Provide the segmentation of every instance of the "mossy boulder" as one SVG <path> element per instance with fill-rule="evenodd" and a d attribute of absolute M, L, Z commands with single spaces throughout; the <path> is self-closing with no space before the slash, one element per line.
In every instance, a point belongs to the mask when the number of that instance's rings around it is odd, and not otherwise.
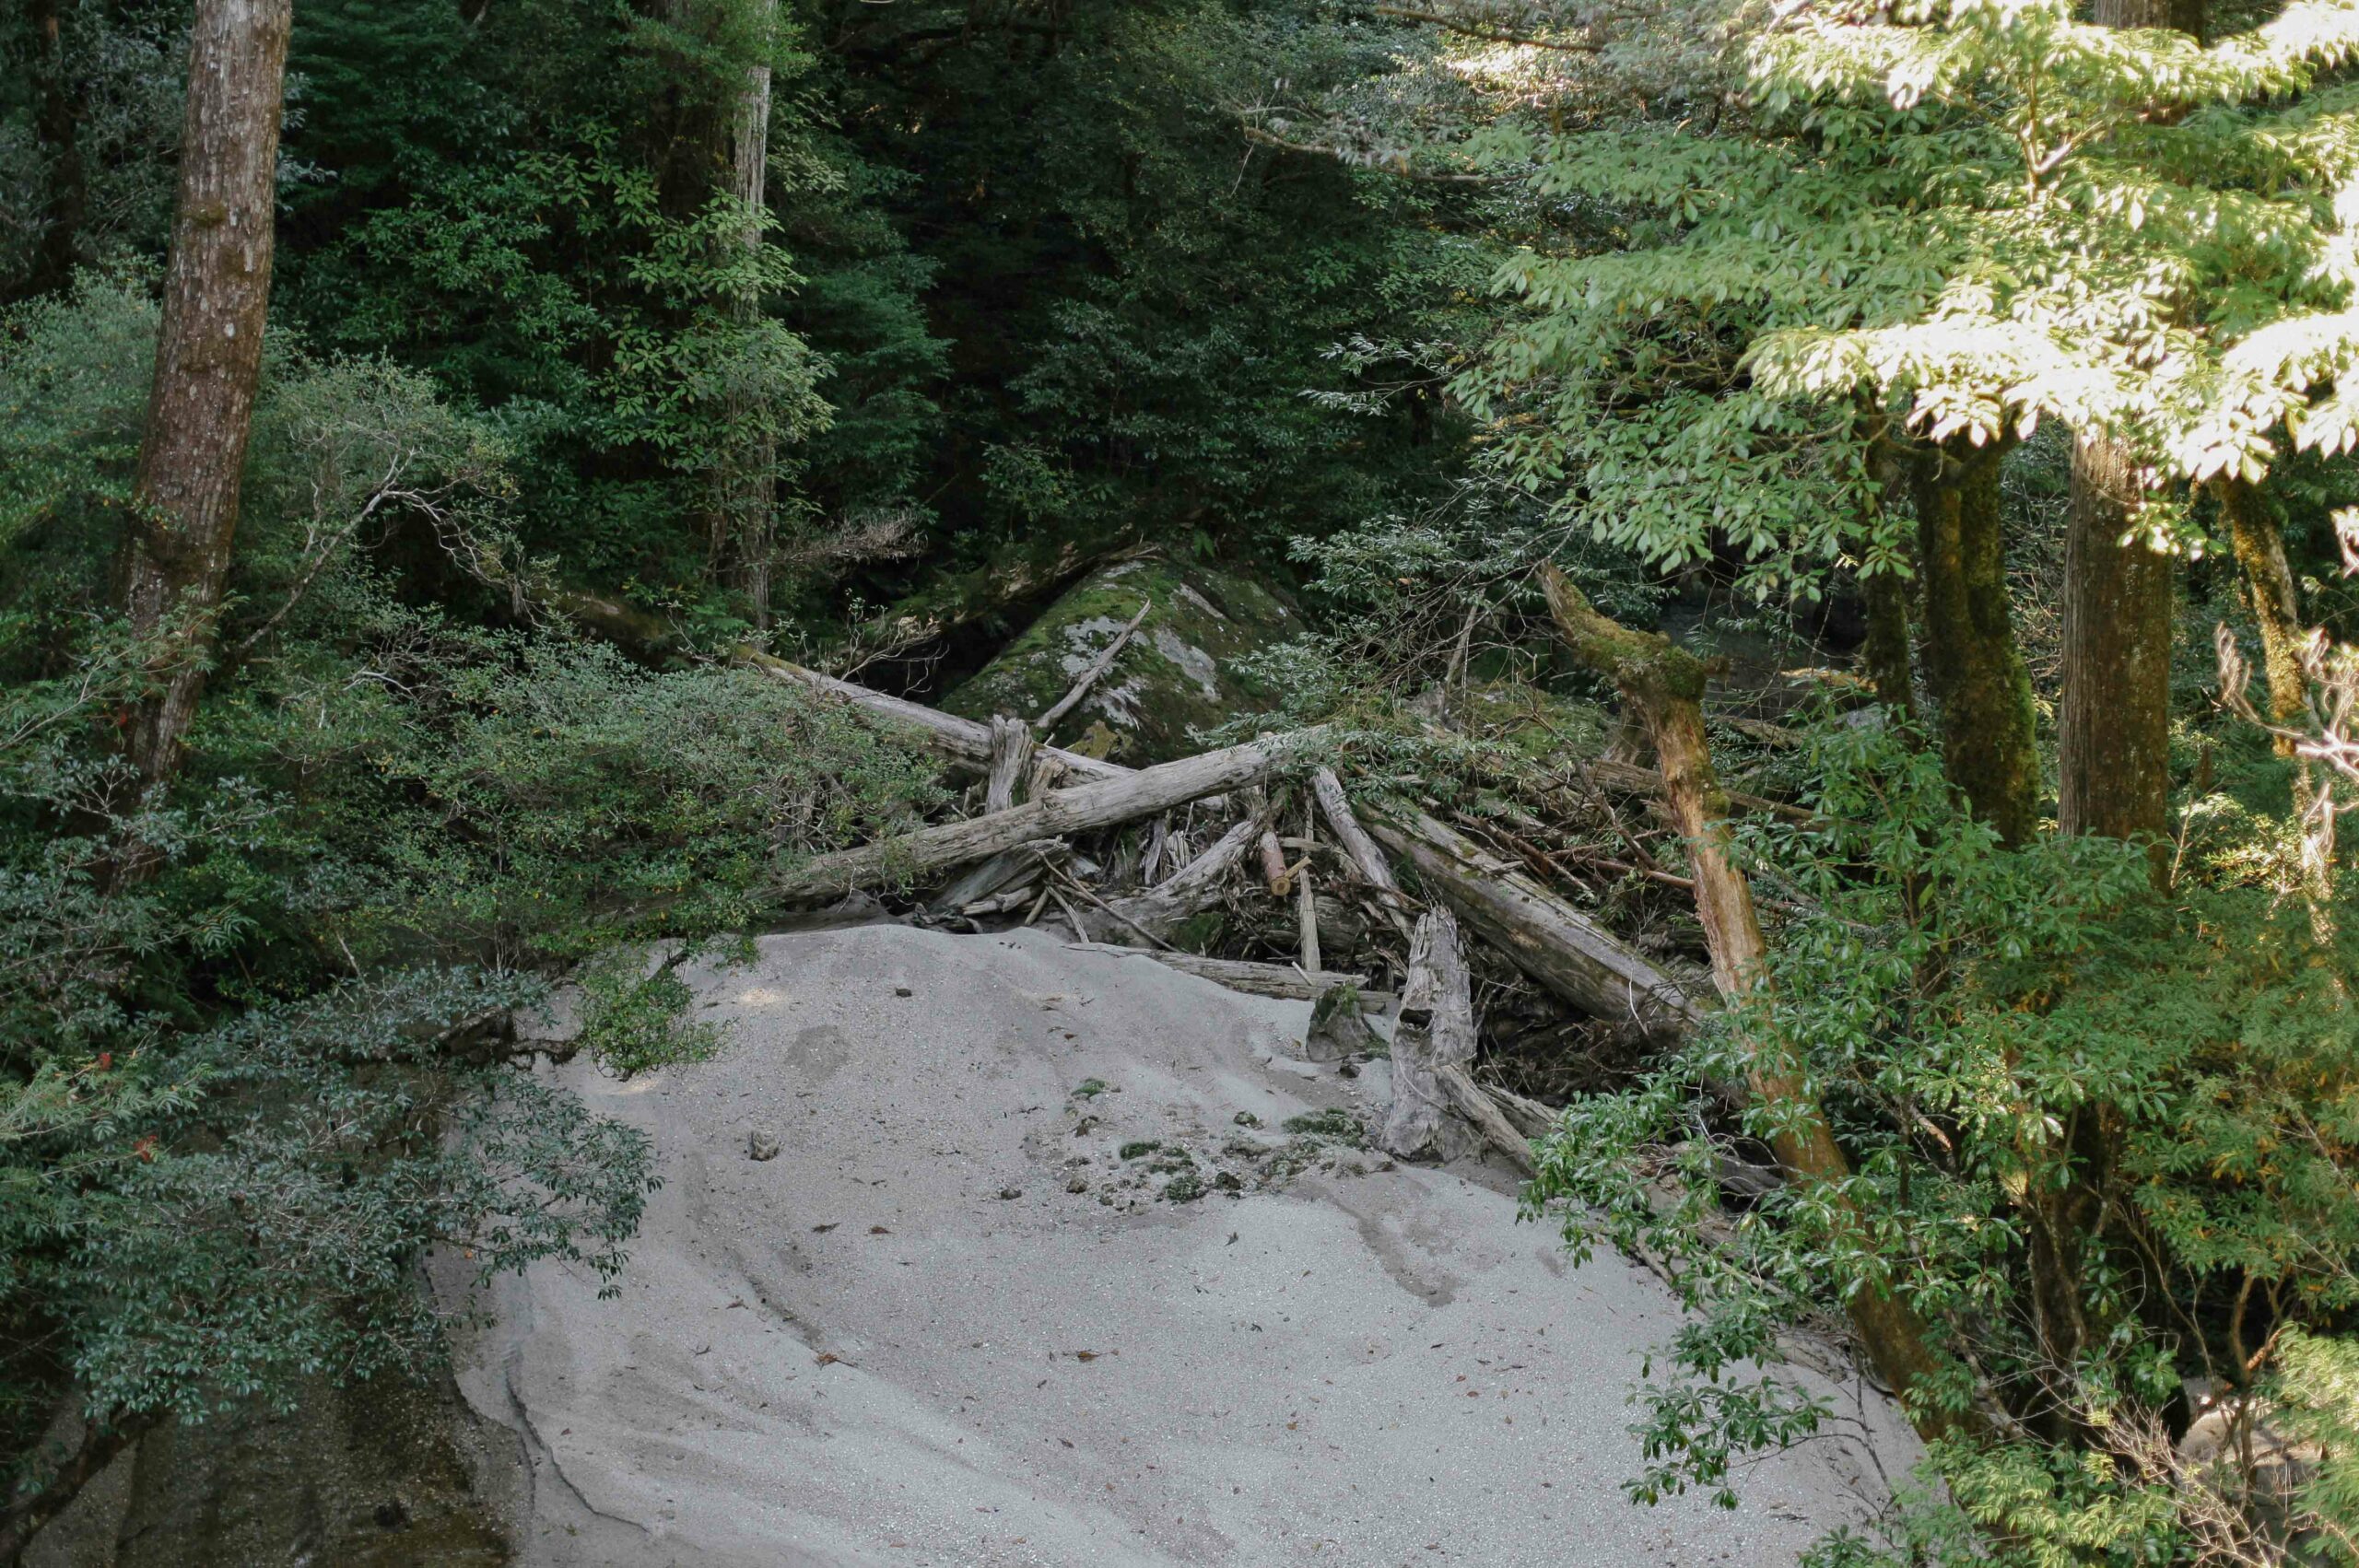
<path fill-rule="evenodd" d="M 1035 720 L 1056 703 L 1137 614 L 1143 599 L 1153 605 L 1143 624 L 1080 704 L 1060 720 L 1050 740 L 1058 744 L 1138 766 L 1168 760 L 1203 749 L 1191 732 L 1273 707 L 1275 695 L 1235 669 L 1236 659 L 1294 635 L 1299 615 L 1266 588 L 1237 574 L 1144 556 L 1100 568 L 1065 593 L 982 669 L 947 695 L 943 708 L 977 720 L 1003 714 Z"/>

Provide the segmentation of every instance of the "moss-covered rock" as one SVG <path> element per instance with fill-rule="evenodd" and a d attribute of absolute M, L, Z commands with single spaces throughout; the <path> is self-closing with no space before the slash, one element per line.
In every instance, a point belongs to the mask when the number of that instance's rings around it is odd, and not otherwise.
<path fill-rule="evenodd" d="M 942 703 L 949 711 L 981 720 L 1001 713 L 1034 720 L 1054 705 L 1137 613 L 1143 599 L 1153 603 L 1145 621 L 1083 701 L 1059 721 L 1051 742 L 1136 766 L 1169 760 L 1202 749 L 1191 732 L 1274 706 L 1274 695 L 1234 668 L 1237 658 L 1293 635 L 1298 616 L 1265 587 L 1213 568 L 1144 556 L 1099 569 L 1061 597 L 1030 626 Z"/>

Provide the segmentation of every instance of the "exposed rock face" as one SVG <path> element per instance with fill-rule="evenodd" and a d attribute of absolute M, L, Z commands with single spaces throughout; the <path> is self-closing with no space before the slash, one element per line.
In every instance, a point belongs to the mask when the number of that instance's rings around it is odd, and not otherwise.
<path fill-rule="evenodd" d="M 460 1350 L 460 1384 L 484 1418 L 514 1427 L 530 1458 L 519 1568 L 843 1568 L 870 1564 L 1166 1568 L 1422 1561 L 1445 1538 L 1454 1559 L 1519 1568 L 1577 1562 L 1790 1562 L 1815 1533 L 1860 1516 L 1874 1487 L 1842 1445 L 1819 1443 L 1763 1462 L 1735 1513 L 1694 1495 L 1637 1509 L 1617 1490 L 1640 1463 L 1624 1398 L 1649 1344 L 1675 1329 L 1678 1309 L 1649 1274 L 1606 1256 L 1573 1271 L 1552 1227 L 1519 1224 L 1507 1176 L 1469 1163 L 1444 1170 L 1393 1163 L 1363 1143 L 1384 1107 L 1379 1073 L 1349 1079 L 1297 1055 L 1310 1005 L 1240 994 L 1131 955 L 1072 947 L 1036 929 L 978 937 L 876 925 L 763 939 L 747 966 L 682 971 L 734 1041 L 719 1059 L 617 1083 L 577 1059 L 559 1078 L 655 1141 L 664 1175 L 614 1300 L 583 1270 L 548 1262 L 497 1288 L 498 1322 Z M 751 1129 L 776 1133 L 775 1160 L 745 1157 Z M 1884 1460 L 1896 1474 L 1910 1459 L 1905 1437 Z M 1825 1388 L 1848 1411 L 1857 1387 Z"/>
<path fill-rule="evenodd" d="M 1212 568 L 1144 556 L 1104 568 L 1068 591 L 992 661 L 948 696 L 945 708 L 978 720 L 1002 713 L 1032 720 L 1050 709 L 1132 621 L 1144 599 L 1154 605 L 1144 623 L 1080 704 L 1061 720 L 1051 740 L 1062 745 L 1140 766 L 1202 750 L 1190 732 L 1272 707 L 1273 695 L 1233 668 L 1236 658 L 1294 635 L 1299 618 L 1265 587 Z"/>
<path fill-rule="evenodd" d="M 615 1297 L 585 1269 L 550 1261 L 473 1296 L 471 1265 L 445 1256 L 433 1270 L 451 1307 L 489 1305 L 490 1320 L 455 1344 L 457 1386 L 393 1384 L 310 1398 L 293 1414 L 153 1436 L 40 1546 L 41 1568 L 851 1568 L 872 1564 L 1238 1568 L 1267 1563 L 1410 1562 L 1446 1536 L 1457 1559 L 1514 1568 L 1582 1562 L 1790 1562 L 1810 1539 L 1875 1506 L 1874 1479 L 1846 1438 L 1763 1460 L 1733 1513 L 1693 1495 L 1636 1509 L 1617 1486 L 1640 1465 L 1624 1393 L 1679 1312 L 1651 1275 L 1608 1256 L 1572 1270 L 1552 1227 L 1518 1224 L 1509 1176 L 1469 1161 L 1444 1169 L 1395 1163 L 1364 1144 L 1390 1099 L 1381 1058 L 1355 1079 L 1300 1057 L 1310 1004 L 1241 994 L 1131 954 L 1072 946 L 1035 928 L 978 938 L 880 924 L 762 938 L 753 963 L 682 971 L 733 1042 L 718 1059 L 617 1082 L 583 1059 L 543 1070 L 651 1136 L 664 1175 Z M 1915 1451 L 1884 1400 L 1861 1402 L 1896 1474 Z M 1848 1411 L 1858 1386 L 1812 1381 Z"/>

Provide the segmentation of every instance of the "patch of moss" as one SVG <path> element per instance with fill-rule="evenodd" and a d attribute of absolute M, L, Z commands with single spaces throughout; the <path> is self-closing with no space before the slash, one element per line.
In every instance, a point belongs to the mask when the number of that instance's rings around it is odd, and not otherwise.
<path fill-rule="evenodd" d="M 1205 1190 L 1204 1182 L 1191 1168 L 1185 1174 L 1178 1176 L 1165 1185 L 1162 1195 L 1166 1200 L 1177 1203 L 1189 1202 L 1201 1198 Z"/>
<path fill-rule="evenodd" d="M 1140 1141 L 1124 1143 L 1119 1150 L 1120 1157 L 1126 1161 L 1140 1159 L 1161 1149 L 1163 1144 L 1156 1141 Z"/>
<path fill-rule="evenodd" d="M 1303 1113 L 1288 1118 L 1283 1124 L 1285 1130 L 1300 1136 L 1346 1143 L 1354 1147 L 1364 1147 L 1366 1142 L 1365 1129 L 1358 1119 L 1340 1108 Z"/>
<path fill-rule="evenodd" d="M 1198 748 L 1190 732 L 1273 707 L 1273 695 L 1234 670 L 1235 659 L 1293 634 L 1297 616 L 1262 585 L 1203 565 L 1142 557 L 1100 569 L 1064 594 L 981 670 L 945 697 L 946 710 L 979 719 L 1002 713 L 1035 718 L 1051 707 L 1148 600 L 1154 608 L 1082 703 L 1061 721 L 1053 739 L 1069 743 L 1094 732 L 1111 736 L 1109 755 L 1121 761 L 1143 765 L 1190 754 Z"/>
<path fill-rule="evenodd" d="M 1559 762 L 1570 757 L 1592 757 L 1603 753 L 1614 731 L 1614 721 L 1598 704 L 1551 693 L 1520 681 L 1500 681 L 1473 688 L 1467 696 L 1470 716 L 1478 727 L 1537 763 Z"/>

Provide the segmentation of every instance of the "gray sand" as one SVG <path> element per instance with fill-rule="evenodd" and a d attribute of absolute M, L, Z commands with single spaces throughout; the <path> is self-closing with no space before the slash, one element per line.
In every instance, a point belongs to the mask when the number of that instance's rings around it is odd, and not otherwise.
<path fill-rule="evenodd" d="M 1480 1166 L 1380 1169 L 1380 1156 L 1332 1149 L 1281 1188 L 1257 1191 L 1247 1143 L 1284 1147 L 1283 1118 L 1329 1106 L 1381 1117 L 1380 1072 L 1348 1081 L 1285 1057 L 1309 1007 L 1241 996 L 1135 957 L 1077 952 L 1038 931 L 967 938 L 885 925 L 766 939 L 756 965 L 694 977 L 734 1042 L 719 1060 L 621 1084 L 578 1065 L 563 1074 L 598 1107 L 651 1133 L 665 1174 L 617 1298 L 602 1302 L 586 1272 L 546 1265 L 499 1290 L 498 1326 L 466 1348 L 460 1382 L 479 1411 L 521 1432 L 532 1470 L 522 1562 L 546 1565 L 1013 1564 L 1777 1564 L 1881 1496 L 1858 1447 L 1826 1440 L 1756 1467 L 1733 1514 L 1692 1497 L 1645 1510 L 1617 1491 L 1638 1463 L 1625 1395 L 1675 1314 L 1657 1281 L 1612 1255 L 1574 1271 L 1551 1231 L 1515 1222 L 1511 1181 Z M 1149 1139 L 1188 1147 L 1208 1183 L 1217 1167 L 1243 1173 L 1248 1191 L 1168 1202 L 1156 1177 L 1099 1196 L 1149 1163 L 1117 1152 Z M 776 1139 L 775 1158 L 749 1158 L 750 1132 Z"/>

